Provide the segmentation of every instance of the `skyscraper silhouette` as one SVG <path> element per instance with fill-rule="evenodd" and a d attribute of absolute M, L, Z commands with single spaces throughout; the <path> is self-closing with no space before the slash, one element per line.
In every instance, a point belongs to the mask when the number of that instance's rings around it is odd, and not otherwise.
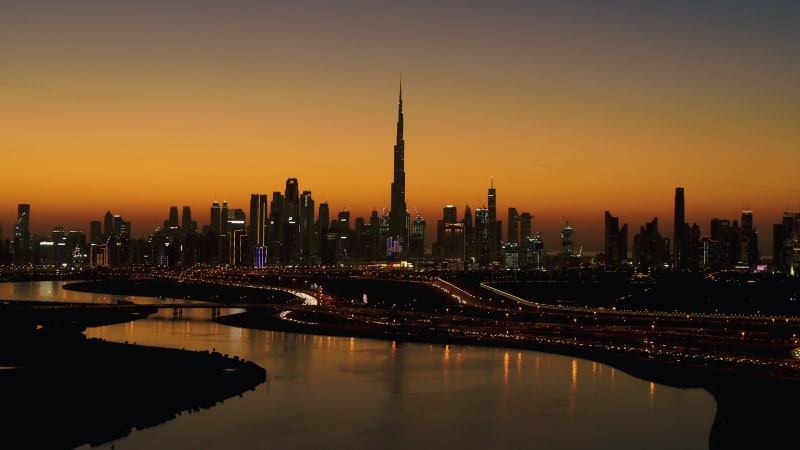
<path fill-rule="evenodd" d="M 267 194 L 252 193 L 250 203 L 250 222 L 248 230 L 248 239 L 250 250 L 250 261 L 253 265 L 253 267 L 260 268 L 266 264 L 266 248 L 267 240 L 266 236 L 267 230 Z"/>
<path fill-rule="evenodd" d="M 674 220 L 673 247 L 673 267 L 677 269 L 683 268 L 684 236 L 685 211 L 684 202 L 684 188 L 678 186 L 675 191 Z"/>
<path fill-rule="evenodd" d="M 403 246 L 408 244 L 408 234 L 407 213 L 405 197 L 404 147 L 403 130 L 402 86 L 401 82 L 399 96 L 397 130 L 396 143 L 394 147 L 394 175 L 391 190 L 390 231 L 390 239 L 392 243 L 392 248 L 387 248 L 387 256 L 402 256 L 405 252 Z"/>
<path fill-rule="evenodd" d="M 18 211 L 14 234 L 14 262 L 17 264 L 27 264 L 32 262 L 30 232 L 30 204 L 18 204 Z"/>

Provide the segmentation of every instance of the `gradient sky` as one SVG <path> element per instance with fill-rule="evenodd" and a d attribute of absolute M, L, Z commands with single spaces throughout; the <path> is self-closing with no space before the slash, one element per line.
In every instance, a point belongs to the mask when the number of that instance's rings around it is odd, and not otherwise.
<path fill-rule="evenodd" d="M 740 219 L 743 208 L 752 210 L 762 250 L 771 256 L 772 225 L 787 211 L 800 212 L 800 1 L 558 1 L 435 2 L 331 1 L 194 1 L 5 1 L 0 6 L 0 146 L 3 163 L 0 211 L 4 239 L 12 236 L 18 202 L 31 204 L 31 231 L 47 237 L 53 226 L 85 230 L 108 211 L 131 221 L 135 238 L 151 233 L 167 218 L 170 205 L 189 206 L 201 227 L 209 222 L 209 206 L 216 200 L 248 211 L 250 194 L 283 191 L 287 177 L 298 178 L 300 190 L 311 190 L 316 203 L 328 202 L 332 216 L 346 208 L 354 219 L 389 207 L 399 82 L 402 75 L 405 119 L 407 206 L 427 219 L 430 239 L 446 204 L 475 209 L 486 205 L 490 182 L 497 190 L 498 217 L 505 222 L 507 207 L 531 213 L 547 249 L 558 249 L 560 231 L 567 221 L 575 230 L 575 249 L 602 250 L 603 214 L 607 210 L 630 227 L 630 238 L 656 216 L 663 237 L 672 237 L 674 189 L 685 187 L 686 219 L 708 234 L 710 218 Z"/>

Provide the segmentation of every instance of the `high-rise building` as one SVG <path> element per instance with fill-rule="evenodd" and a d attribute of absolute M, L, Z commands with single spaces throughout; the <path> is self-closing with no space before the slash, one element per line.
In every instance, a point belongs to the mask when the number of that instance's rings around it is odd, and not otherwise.
<path fill-rule="evenodd" d="M 741 217 L 740 256 L 741 263 L 749 267 L 754 268 L 759 259 L 758 244 L 758 235 L 757 231 L 753 226 L 753 215 L 751 210 L 744 210 Z"/>
<path fill-rule="evenodd" d="M 266 255 L 267 211 L 267 195 L 255 193 L 251 194 L 250 207 L 250 222 L 248 230 L 248 240 L 250 251 L 250 261 L 254 267 L 259 268 L 266 266 Z"/>
<path fill-rule="evenodd" d="M 678 187 L 675 189 L 674 210 L 674 221 L 673 244 L 673 268 L 679 269 L 683 269 L 683 255 L 685 244 L 684 228 L 685 220 L 684 187 Z"/>
<path fill-rule="evenodd" d="M 327 202 L 322 202 L 319 207 L 318 218 L 318 224 L 321 231 L 323 232 L 329 228 L 331 223 L 330 220 L 330 213 L 329 206 Z"/>
<path fill-rule="evenodd" d="M 298 180 L 295 178 L 288 178 L 286 182 L 283 209 L 284 230 L 282 250 L 285 252 L 282 256 L 282 261 L 288 264 L 297 264 L 300 254 L 300 204 Z"/>
<path fill-rule="evenodd" d="M 475 241 L 475 229 L 472 211 L 468 203 L 465 207 L 465 212 L 462 221 L 464 226 L 465 252 L 465 261 L 476 256 L 475 250 L 476 246 Z"/>
<path fill-rule="evenodd" d="M 475 247 L 474 254 L 477 260 L 478 266 L 483 269 L 488 268 L 490 264 L 490 253 L 489 249 L 490 245 L 490 231 L 491 227 L 489 219 L 489 211 L 485 208 L 477 208 L 475 211 L 475 222 L 474 226 L 475 230 L 475 237 L 474 241 Z"/>
<path fill-rule="evenodd" d="M 426 242 L 426 223 L 424 218 L 417 212 L 416 216 L 412 224 L 412 228 L 410 246 L 410 255 L 415 258 L 424 258 Z"/>
<path fill-rule="evenodd" d="M 452 260 L 457 259 L 462 261 L 465 257 L 465 245 L 464 224 L 458 220 L 456 207 L 452 205 L 446 205 L 443 209 L 443 219 L 437 222 L 437 241 L 435 247 L 435 257 L 447 260 Z"/>
<path fill-rule="evenodd" d="M 210 227 L 211 231 L 214 236 L 219 236 L 222 232 L 221 223 L 222 225 L 221 216 L 221 211 L 219 202 L 215 200 L 212 204 L 210 211 Z"/>
<path fill-rule="evenodd" d="M 228 204 L 226 200 L 224 200 L 220 211 L 220 235 L 226 235 L 229 230 L 228 224 L 230 217 L 230 213 L 228 208 Z"/>
<path fill-rule="evenodd" d="M 531 252 L 532 222 L 533 216 L 528 212 L 524 212 L 520 214 L 518 219 L 519 223 L 519 257 L 520 267 L 524 269 L 530 267 L 531 257 Z"/>
<path fill-rule="evenodd" d="M 106 238 L 114 234 L 114 222 L 112 213 L 109 211 L 107 211 L 104 216 L 103 227 L 103 232 Z"/>
<path fill-rule="evenodd" d="M 284 195 L 279 191 L 273 191 L 269 214 L 268 237 L 268 253 L 267 251 L 268 260 L 273 263 L 285 262 L 284 238 L 284 230 L 285 224 L 284 217 L 285 213 L 284 202 Z"/>
<path fill-rule="evenodd" d="M 30 204 L 18 204 L 18 208 L 17 221 L 15 226 L 14 239 L 14 264 L 28 264 L 32 262 L 32 255 L 30 229 Z"/>
<path fill-rule="evenodd" d="M 800 274 L 800 213 L 784 212 L 782 222 L 773 226 L 773 260 L 777 269 L 785 273 L 795 276 Z"/>
<path fill-rule="evenodd" d="M 178 207 L 176 206 L 170 206 L 169 212 L 168 227 L 169 228 L 178 228 L 179 226 L 179 222 Z"/>
<path fill-rule="evenodd" d="M 519 221 L 520 217 L 515 207 L 508 207 L 508 223 L 507 240 L 507 244 L 519 244 L 520 240 L 520 223 Z"/>
<path fill-rule="evenodd" d="M 574 230 L 567 221 L 565 226 L 561 232 L 561 257 L 563 265 L 569 265 L 574 255 Z"/>
<path fill-rule="evenodd" d="M 498 228 L 502 224 L 497 221 L 496 200 L 496 191 L 493 185 L 493 180 L 492 178 L 488 193 L 487 214 L 488 212 L 489 239 L 488 246 L 490 263 L 498 259 L 501 235 Z"/>
<path fill-rule="evenodd" d="M 402 83 L 399 92 L 398 115 L 396 141 L 394 148 L 394 164 L 393 181 L 391 185 L 390 237 L 387 246 L 387 256 L 392 257 L 402 256 L 405 254 L 403 246 L 408 244 L 408 230 L 407 221 L 408 213 L 406 208 L 405 189 L 404 154 L 402 89 Z"/>
<path fill-rule="evenodd" d="M 102 224 L 100 220 L 95 220 L 90 222 L 90 243 L 94 244 L 98 244 L 103 242 Z"/>
<path fill-rule="evenodd" d="M 314 222 L 315 204 L 310 191 L 306 190 L 302 194 L 300 198 L 300 248 L 301 258 L 307 261 L 310 256 L 318 253 L 316 244 Z"/>
<path fill-rule="evenodd" d="M 611 215 L 609 211 L 605 211 L 604 255 L 606 265 L 612 267 L 618 267 L 627 261 L 627 250 L 628 228 L 626 223 L 620 229 L 619 222 L 619 218 Z"/>
<path fill-rule="evenodd" d="M 185 233 L 196 231 L 194 228 L 193 223 L 190 206 L 183 206 L 182 212 L 181 223 L 181 227 Z"/>

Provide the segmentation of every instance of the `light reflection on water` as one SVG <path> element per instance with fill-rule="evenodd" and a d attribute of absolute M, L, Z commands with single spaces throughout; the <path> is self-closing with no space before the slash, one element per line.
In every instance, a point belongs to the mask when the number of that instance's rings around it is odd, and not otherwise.
<path fill-rule="evenodd" d="M 202 351 L 211 350 L 254 361 L 268 370 L 268 382 L 254 390 L 199 412 L 185 413 L 162 425 L 132 432 L 129 436 L 99 448 L 198 449 L 343 449 L 524 448 L 567 449 L 590 448 L 706 449 L 716 406 L 713 397 L 704 390 L 674 388 L 637 379 L 613 368 L 591 361 L 537 352 L 485 347 L 419 344 L 241 329 L 212 322 L 210 309 L 184 309 L 182 317 L 174 318 L 170 309 L 161 309 L 158 314 L 131 323 L 87 329 L 86 336 L 115 341 Z M 86 301 L 96 296 L 59 289 L 61 282 L 38 282 L 28 286 L 7 286 L 14 283 L 0 283 L 0 299 L 11 299 L 20 294 L 42 300 Z M 223 316 L 241 310 L 222 310 Z M 154 299 L 134 298 L 137 303 Z"/>

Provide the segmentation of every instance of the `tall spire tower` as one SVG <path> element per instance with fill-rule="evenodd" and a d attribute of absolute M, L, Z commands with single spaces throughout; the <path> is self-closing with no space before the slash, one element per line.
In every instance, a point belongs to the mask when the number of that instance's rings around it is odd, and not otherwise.
<path fill-rule="evenodd" d="M 387 243 L 387 256 L 399 256 L 405 254 L 404 246 L 408 244 L 408 234 L 407 213 L 405 197 L 404 147 L 403 130 L 402 85 L 402 79 L 400 84 L 396 143 L 394 147 L 394 166 L 393 181 L 391 187 L 390 236 L 391 241 Z"/>

